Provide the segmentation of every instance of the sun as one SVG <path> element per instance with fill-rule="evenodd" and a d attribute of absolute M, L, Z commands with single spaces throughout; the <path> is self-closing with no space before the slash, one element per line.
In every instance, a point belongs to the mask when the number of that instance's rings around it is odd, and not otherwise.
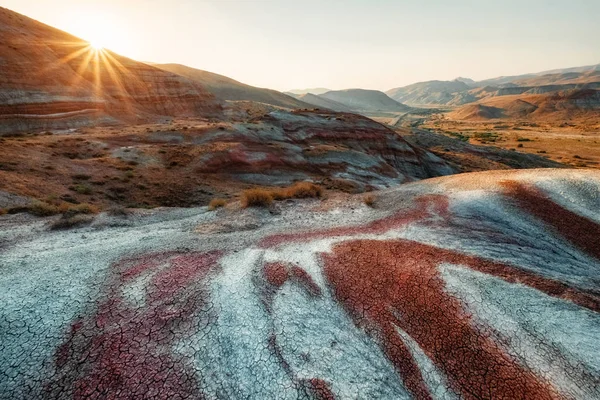
<path fill-rule="evenodd" d="M 95 53 L 104 53 L 109 51 L 132 57 L 130 53 L 134 53 L 135 49 L 131 46 L 130 33 L 125 21 L 119 16 L 105 10 L 89 6 L 81 5 L 80 8 L 75 8 L 70 11 L 67 17 L 67 23 L 62 28 L 66 31 L 81 39 L 85 42 L 86 48 Z"/>
<path fill-rule="evenodd" d="M 98 51 L 103 50 L 105 46 L 104 45 L 102 41 L 95 39 L 89 41 L 89 45 L 95 50 Z"/>

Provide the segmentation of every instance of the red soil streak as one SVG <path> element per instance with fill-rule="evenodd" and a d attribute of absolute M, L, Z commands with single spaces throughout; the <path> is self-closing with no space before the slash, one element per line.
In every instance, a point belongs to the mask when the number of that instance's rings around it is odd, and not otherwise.
<path fill-rule="evenodd" d="M 180 254 L 169 258 L 162 256 L 155 258 L 163 260 L 163 264 L 149 262 L 152 256 L 140 257 L 138 266 L 131 260 L 125 260 L 127 269 L 108 285 L 107 299 L 98 305 L 96 314 L 75 323 L 67 340 L 57 351 L 57 375 L 46 387 L 49 398 L 58 393 L 70 393 L 72 398 L 103 398 L 126 399 L 138 397 L 162 399 L 193 398 L 202 398 L 194 371 L 190 370 L 182 356 L 173 357 L 171 345 L 177 336 L 195 334 L 200 317 L 199 312 L 206 304 L 207 291 L 204 287 L 208 274 L 216 270 L 221 256 L 220 252 Z M 142 271 L 151 264 L 154 270 L 147 270 L 155 275 L 150 279 L 146 304 L 141 306 L 131 304 L 127 299 L 122 297 L 122 288 L 132 276 L 131 271 Z M 123 270 L 123 265 L 116 265 L 117 270 Z"/>
<path fill-rule="evenodd" d="M 170 268 L 164 269 L 158 272 L 152 279 L 150 297 L 153 301 L 172 297 L 179 291 L 185 288 L 192 283 L 203 278 L 210 269 L 211 266 L 216 264 L 221 255 L 218 251 L 203 255 L 200 259 L 197 255 L 182 255 L 172 258 L 170 264 Z"/>
<path fill-rule="evenodd" d="M 301 381 L 305 384 L 313 398 L 317 400 L 335 400 L 336 398 L 330 387 L 329 383 L 321 379 L 317 378 L 313 378 L 311 379 Z"/>
<path fill-rule="evenodd" d="M 313 296 L 321 296 L 321 291 L 320 287 L 316 284 L 310 275 L 303 269 L 297 266 L 291 266 L 290 278 L 295 282 L 299 283 L 303 287 Z"/>
<path fill-rule="evenodd" d="M 453 389 L 467 399 L 512 398 L 552 399 L 559 397 L 546 383 L 541 381 L 531 372 L 522 367 L 489 338 L 476 330 L 469 315 L 465 314 L 460 301 L 445 293 L 443 280 L 439 276 L 437 266 L 444 262 L 467 265 L 475 267 L 481 264 L 482 260 L 426 245 L 405 240 L 391 241 L 375 241 L 363 240 L 342 243 L 336 246 L 332 254 L 324 254 L 325 274 L 333 289 L 336 298 L 343 303 L 357 324 L 363 327 L 380 339 L 382 347 L 401 375 L 407 388 L 418 398 L 430 398 L 417 365 L 396 330 L 397 325 L 414 339 L 440 370 L 444 371 Z"/>
<path fill-rule="evenodd" d="M 507 195 L 511 197 L 517 204 L 522 209 L 535 216 L 554 228 L 558 233 L 572 243 L 572 244 L 600 260 L 600 224 L 590 220 L 573 212 L 554 202 L 540 190 L 514 181 L 505 181 L 500 184 L 505 188 Z"/>
<path fill-rule="evenodd" d="M 264 248 L 271 248 L 279 246 L 283 244 L 295 242 L 303 242 L 312 240 L 337 236 L 345 236 L 361 234 L 380 234 L 413 222 L 420 221 L 426 223 L 428 218 L 436 216 L 446 219 L 450 215 L 448 210 L 449 204 L 447 197 L 440 195 L 428 195 L 416 199 L 416 208 L 408 212 L 404 211 L 388 217 L 374 221 L 366 225 L 350 227 L 342 227 L 310 232 L 286 234 L 279 234 L 266 237 L 258 245 Z"/>
<path fill-rule="evenodd" d="M 264 266 L 263 271 L 264 276 L 269 283 L 277 288 L 279 288 L 284 285 L 288 278 L 289 274 L 287 266 L 281 263 L 269 263 Z"/>
<path fill-rule="evenodd" d="M 298 284 L 302 287 L 307 290 L 307 292 L 313 296 L 321 296 L 321 289 L 314 281 L 310 275 L 303 269 L 295 265 L 287 265 L 278 262 L 276 263 L 267 263 L 263 268 L 263 274 L 268 283 L 278 289 L 284 285 L 289 280 Z M 272 300 L 272 296 L 270 296 L 269 300 Z"/>
<path fill-rule="evenodd" d="M 124 281 L 134 279 L 146 271 L 150 271 L 166 261 L 169 258 L 175 254 L 174 252 L 166 252 L 164 253 L 155 253 L 141 256 L 141 257 L 122 260 L 119 264 L 123 266 L 123 271 L 121 275 Z"/>

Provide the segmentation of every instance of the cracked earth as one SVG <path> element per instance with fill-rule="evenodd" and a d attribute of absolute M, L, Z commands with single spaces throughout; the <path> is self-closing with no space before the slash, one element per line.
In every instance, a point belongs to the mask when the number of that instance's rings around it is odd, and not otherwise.
<path fill-rule="evenodd" d="M 375 210 L 353 199 L 323 208 L 313 201 L 286 202 L 278 215 L 259 209 L 209 211 L 205 208 L 144 211 L 126 218 L 101 215 L 92 226 L 65 232 L 50 231 L 46 221 L 22 215 L 0 216 L 0 399 L 374 399 L 600 399 L 600 172 L 549 170 L 478 173 L 446 177 L 405 185 L 379 193 Z M 218 229 L 219 225 L 230 226 L 234 220 L 241 230 Z M 201 226 L 217 227 L 209 235 Z"/>

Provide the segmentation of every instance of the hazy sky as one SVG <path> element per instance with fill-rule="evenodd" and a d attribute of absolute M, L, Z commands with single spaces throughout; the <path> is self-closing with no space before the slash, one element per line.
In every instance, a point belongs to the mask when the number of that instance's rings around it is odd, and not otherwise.
<path fill-rule="evenodd" d="M 461 76 L 480 79 L 565 67 L 600 63 L 600 0 L 289 0 L 0 0 L 1 5 L 89 40 L 97 36 L 105 47 L 137 60 L 180 63 L 225 75 L 249 84 L 281 90 L 311 87 L 343 88 L 358 87 L 385 90 L 419 81 L 435 79 L 451 79 Z"/>

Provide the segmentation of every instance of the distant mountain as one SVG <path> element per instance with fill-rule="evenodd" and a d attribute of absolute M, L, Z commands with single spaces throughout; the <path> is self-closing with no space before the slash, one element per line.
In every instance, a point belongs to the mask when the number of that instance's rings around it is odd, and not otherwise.
<path fill-rule="evenodd" d="M 343 104 L 327 98 L 320 96 L 315 95 L 311 93 L 307 93 L 299 96 L 298 95 L 298 99 L 302 101 L 318 108 L 327 109 L 340 112 L 352 112 L 353 110 Z"/>
<path fill-rule="evenodd" d="M 0 131 L 64 128 L 89 125 L 101 122 L 134 121 L 163 116 L 196 116 L 221 115 L 221 103 L 199 84 L 183 77 L 124 57 L 107 50 L 97 52 L 86 42 L 69 34 L 4 8 L 0 8 L 0 120 Z"/>
<path fill-rule="evenodd" d="M 464 82 L 458 80 L 450 81 L 441 81 L 435 80 L 431 81 L 417 83 L 407 86 L 390 90 L 385 93 L 396 101 L 412 105 L 447 104 L 451 102 L 458 93 L 466 92 L 472 88 Z"/>
<path fill-rule="evenodd" d="M 516 84 L 516 82 L 522 81 L 533 78 L 538 77 L 566 74 L 570 74 L 572 77 L 589 74 L 600 71 L 600 64 L 595 65 L 551 70 L 541 72 L 510 76 L 504 76 L 480 81 L 476 82 L 477 86 L 501 86 L 507 84 Z M 539 85 L 553 83 L 551 82 L 545 82 L 545 79 L 540 79 L 537 84 Z"/>
<path fill-rule="evenodd" d="M 356 89 L 347 89 L 349 90 L 331 91 L 320 95 L 320 97 L 340 103 L 349 108 L 355 111 L 372 112 L 395 112 L 408 111 L 410 107 L 398 102 L 382 92 L 374 90 Z"/>
<path fill-rule="evenodd" d="M 287 93 L 297 95 L 301 95 L 309 93 L 311 94 L 318 95 L 331 91 L 330 89 L 324 88 L 311 88 L 309 89 L 300 89 L 290 90 L 285 93 Z"/>
<path fill-rule="evenodd" d="M 219 99 L 235 101 L 251 101 L 263 103 L 281 107 L 298 109 L 310 107 L 307 104 L 295 98 L 277 91 L 269 89 L 259 88 L 242 83 L 222 75 L 201 70 L 178 64 L 151 64 L 155 67 L 180 75 L 200 84 Z"/>
<path fill-rule="evenodd" d="M 543 72 L 493 78 L 476 82 L 467 78 L 458 78 L 453 81 L 430 81 L 417 83 L 403 87 L 392 89 L 386 92 L 390 97 L 399 102 L 414 106 L 459 106 L 479 102 L 488 99 L 501 96 L 553 94 L 568 91 L 593 89 L 600 90 L 600 65 L 577 67 Z M 471 109 L 467 114 L 472 115 L 481 114 L 480 110 L 473 113 Z M 484 111 L 483 114 L 490 114 Z"/>
<path fill-rule="evenodd" d="M 469 86 L 475 86 L 476 82 L 473 79 L 461 77 L 459 77 L 455 79 L 455 81 L 462 82 L 468 85 Z"/>

